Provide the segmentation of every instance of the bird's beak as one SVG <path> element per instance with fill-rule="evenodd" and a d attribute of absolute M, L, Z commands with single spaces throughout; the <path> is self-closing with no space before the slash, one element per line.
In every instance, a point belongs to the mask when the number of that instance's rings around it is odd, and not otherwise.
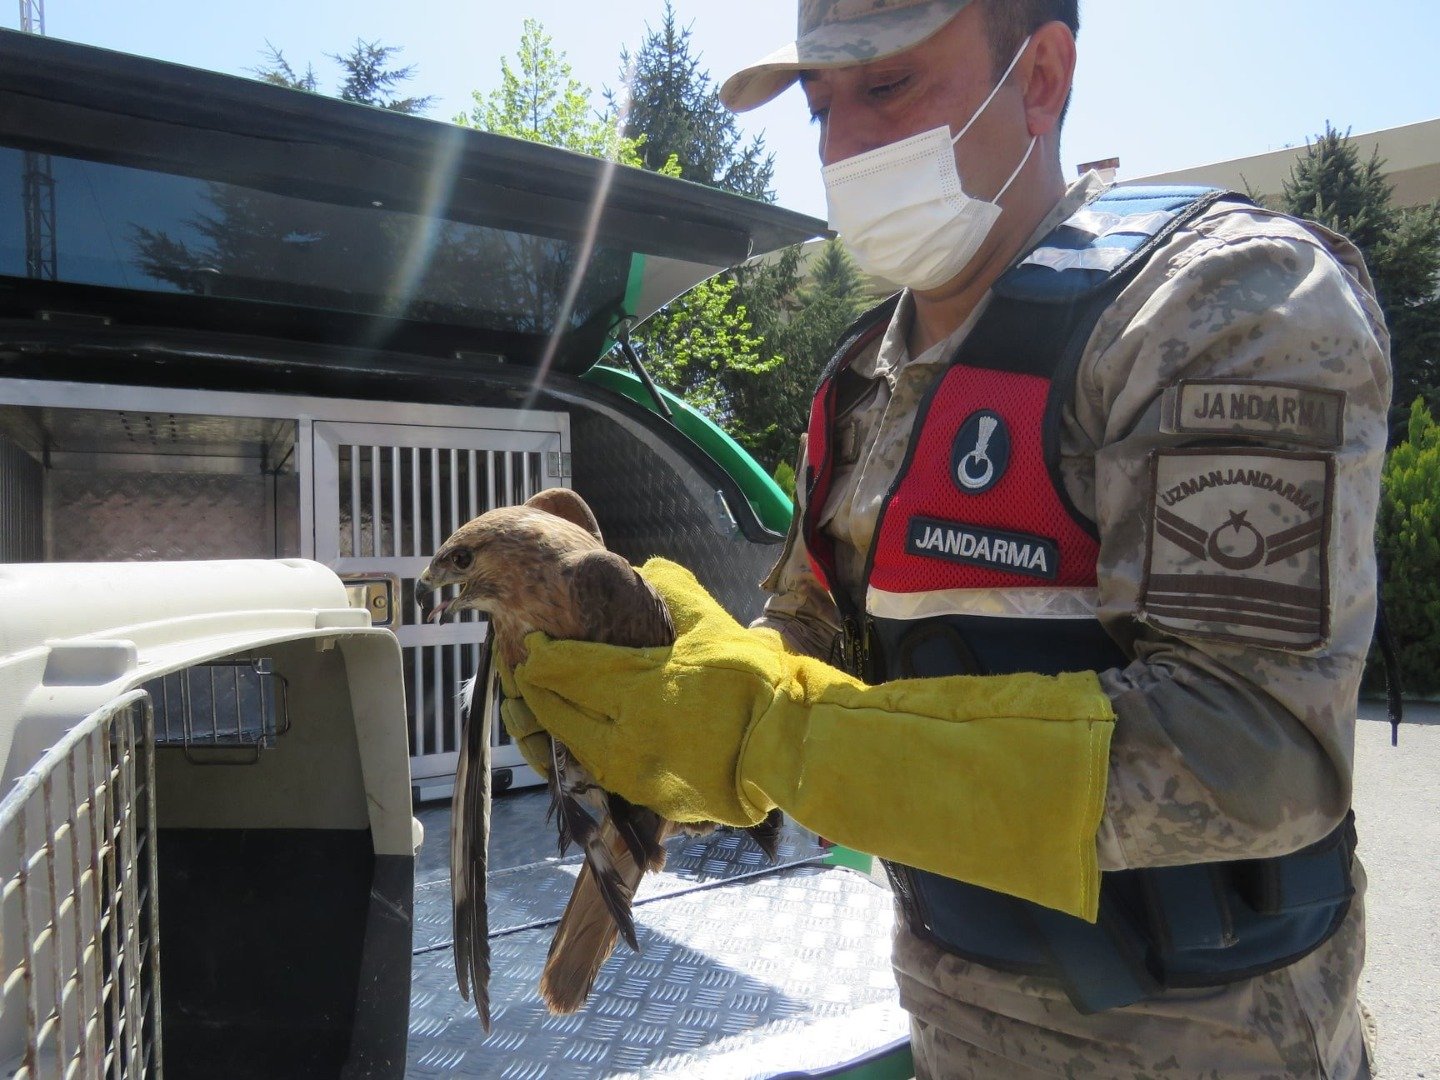
<path fill-rule="evenodd" d="M 431 568 L 427 567 L 415 581 L 415 599 L 421 610 L 422 622 L 438 622 L 442 620 L 449 604 L 446 600 L 434 601 L 435 587 L 430 577 Z"/>

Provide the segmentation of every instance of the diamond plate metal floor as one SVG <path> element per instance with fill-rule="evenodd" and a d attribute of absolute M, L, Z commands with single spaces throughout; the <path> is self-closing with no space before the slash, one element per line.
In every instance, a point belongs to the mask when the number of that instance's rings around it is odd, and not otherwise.
<path fill-rule="evenodd" d="M 671 841 L 667 870 L 644 881 L 635 906 L 640 955 L 621 946 L 605 965 L 586 1009 L 571 1017 L 551 1017 L 535 992 L 551 936 L 579 868 L 579 857 L 554 858 L 554 832 L 543 820 L 547 798 L 542 790 L 501 795 L 494 803 L 491 880 L 493 1031 L 485 1037 L 473 1007 L 458 997 L 449 942 L 448 805 L 426 807 L 418 814 L 427 831 L 417 870 L 411 1020 L 407 1077 L 467 1076 L 527 1080 L 672 1075 L 709 1078 L 760 1077 L 839 1065 L 905 1036 L 909 1023 L 899 1006 L 888 959 L 893 910 L 889 892 L 860 874 L 821 865 L 813 836 L 789 823 L 782 838 L 780 868 L 770 867 L 746 837 L 731 834 Z"/>

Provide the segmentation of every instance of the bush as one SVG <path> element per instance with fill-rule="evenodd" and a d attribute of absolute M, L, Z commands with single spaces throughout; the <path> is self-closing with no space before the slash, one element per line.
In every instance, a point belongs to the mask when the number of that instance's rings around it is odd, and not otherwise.
<path fill-rule="evenodd" d="M 796 493 L 796 471 L 788 462 L 782 461 L 777 464 L 772 477 L 793 505 Z"/>
<path fill-rule="evenodd" d="M 1382 476 L 1382 492 L 1377 531 L 1377 547 L 1383 575 L 1382 592 L 1386 619 L 1396 647 L 1403 689 L 1408 695 L 1433 693 L 1440 689 L 1440 428 L 1422 400 L 1416 399 L 1410 411 L 1407 440 L 1395 446 L 1388 455 Z"/>

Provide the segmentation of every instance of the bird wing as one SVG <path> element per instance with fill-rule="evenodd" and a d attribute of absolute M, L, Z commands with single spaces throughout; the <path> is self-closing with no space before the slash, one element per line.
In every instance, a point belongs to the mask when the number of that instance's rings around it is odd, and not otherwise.
<path fill-rule="evenodd" d="M 571 600 L 576 609 L 584 613 L 587 640 L 624 647 L 645 647 L 669 645 L 675 641 L 676 633 L 663 597 L 621 556 L 605 550 L 583 552 L 573 559 L 570 582 Z"/>
<path fill-rule="evenodd" d="M 473 997 L 482 1025 L 488 1033 L 491 1026 L 489 995 L 490 953 L 486 889 L 491 801 L 491 763 L 490 730 L 498 679 L 492 661 L 493 631 L 481 646 L 479 667 L 468 688 L 459 760 L 452 803 L 451 838 L 451 883 L 452 887 L 454 956 L 459 990 L 467 1000 Z"/>
<path fill-rule="evenodd" d="M 568 521 L 589 533 L 603 546 L 604 541 L 597 519 L 583 498 L 573 490 L 565 488 L 548 488 L 540 491 L 526 500 L 524 505 L 539 509 Z"/>

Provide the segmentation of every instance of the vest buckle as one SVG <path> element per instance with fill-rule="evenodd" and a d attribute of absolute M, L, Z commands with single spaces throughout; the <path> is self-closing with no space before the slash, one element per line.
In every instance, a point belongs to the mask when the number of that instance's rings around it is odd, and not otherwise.
<path fill-rule="evenodd" d="M 840 630 L 831 649 L 830 663 L 851 675 L 873 683 L 873 622 L 865 615 L 848 614 L 842 617 Z"/>

